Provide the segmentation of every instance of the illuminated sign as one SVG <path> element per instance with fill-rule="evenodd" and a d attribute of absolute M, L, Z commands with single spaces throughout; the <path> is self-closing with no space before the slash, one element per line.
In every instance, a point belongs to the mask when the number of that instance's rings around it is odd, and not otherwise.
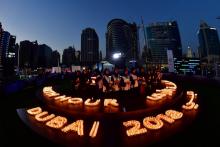
<path fill-rule="evenodd" d="M 165 129 L 169 131 L 174 130 L 179 123 L 177 122 L 184 122 L 184 119 L 188 116 L 188 113 L 193 114 L 199 108 L 199 104 L 197 102 L 197 94 L 193 91 L 187 91 L 186 96 L 186 100 L 180 108 L 175 109 L 171 108 L 163 109 L 163 112 L 158 113 L 151 115 L 143 115 L 140 119 L 138 116 L 138 120 L 134 119 L 133 115 L 122 119 L 118 119 L 118 116 L 125 114 L 125 116 L 131 112 L 120 112 L 119 102 L 115 98 L 98 99 L 88 98 L 84 100 L 79 97 L 72 97 L 60 94 L 54 91 L 52 87 L 43 87 L 43 93 L 44 99 L 49 104 L 54 106 L 49 109 L 43 110 L 43 107 L 36 107 L 25 110 L 25 115 L 27 115 L 28 123 L 32 123 L 33 125 L 37 125 L 36 128 L 41 129 L 49 134 L 59 132 L 58 134 L 53 134 L 59 138 L 60 137 L 65 140 L 69 137 L 78 136 L 82 139 L 89 138 L 93 141 L 100 141 L 103 132 L 105 132 L 104 126 L 106 125 L 102 120 L 107 117 L 111 116 L 116 117 L 118 125 L 123 130 L 119 132 L 123 134 L 123 139 L 128 140 L 132 142 L 130 138 L 133 136 L 143 135 L 141 138 L 145 136 L 154 136 L 154 132 L 158 130 L 163 130 L 159 132 L 161 132 Z M 152 93 L 151 95 L 146 97 L 146 101 L 154 101 L 155 105 L 158 105 L 158 100 L 163 99 L 168 99 L 172 97 L 176 94 L 177 89 L 177 85 L 171 81 L 162 80 L 161 82 L 165 88 L 161 89 L 156 89 L 156 92 Z M 94 118 L 92 114 L 97 112 L 92 111 L 92 113 L 86 113 L 87 108 L 90 109 L 99 108 L 103 109 L 103 114 L 99 112 Z M 69 113 L 64 110 L 67 108 L 71 108 L 71 111 L 74 111 L 73 115 L 68 115 Z M 74 115 L 78 113 L 78 110 L 75 112 L 76 108 L 77 109 L 80 109 L 80 115 L 76 116 Z M 87 116 L 92 117 L 91 120 L 85 119 Z M 56 107 L 62 108 L 62 112 L 61 109 L 52 109 Z M 85 112 L 86 117 L 80 116 Z M 112 115 L 108 113 L 114 112 L 115 113 Z M 72 106 L 77 106 L 74 110 Z M 81 112 L 81 108 L 86 108 L 84 109 Z M 112 119 L 113 123 L 115 120 L 110 117 Z M 69 107 L 63 107 L 67 105 Z"/>
<path fill-rule="evenodd" d="M 172 124 L 177 120 L 182 118 L 183 117 L 183 113 L 179 111 L 170 109 L 166 111 L 165 110 L 165 114 L 159 114 L 155 116 L 148 116 L 144 118 L 143 119 L 143 124 L 141 128 L 141 122 L 137 120 L 130 120 L 122 122 L 122 125 L 127 128 L 126 133 L 128 137 L 132 136 L 147 133 L 147 129 L 152 130 L 157 130 L 161 129 L 164 125 L 164 122 L 171 124 Z M 36 107 L 27 110 L 27 114 L 34 116 L 34 118 L 38 121 L 43 123 L 47 126 L 51 128 L 58 129 L 65 133 L 69 133 L 74 132 L 78 134 L 79 136 L 83 136 L 84 134 L 84 120 L 77 120 L 71 124 L 67 124 L 68 121 L 66 117 L 61 116 L 57 116 L 54 114 L 50 114 L 46 111 L 42 111 L 42 107 Z M 193 91 L 187 91 L 187 97 L 191 99 L 183 105 L 182 108 L 185 109 L 190 110 L 197 109 L 199 105 L 194 102 L 195 97 L 197 97 L 197 93 L 196 95 Z M 98 130 L 100 123 L 99 121 L 94 121 L 91 129 L 88 135 L 92 138 L 95 138 L 98 132 Z M 104 105 L 107 106 L 111 105 L 116 106 L 114 105 L 118 106 L 116 100 L 112 99 L 106 99 Z M 84 102 L 88 105 L 93 106 L 98 104 L 100 100 L 96 100 L 95 102 L 91 103 L 90 104 L 89 100 Z M 76 99 L 79 100 L 81 99 Z"/>

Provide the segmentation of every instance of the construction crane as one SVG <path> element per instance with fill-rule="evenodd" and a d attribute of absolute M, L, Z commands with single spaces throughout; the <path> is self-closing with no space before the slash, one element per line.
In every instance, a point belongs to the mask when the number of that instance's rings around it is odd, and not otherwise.
<path fill-rule="evenodd" d="M 141 33 L 142 32 L 144 36 L 144 43 L 143 47 L 147 47 L 147 41 L 145 28 L 146 26 L 145 27 L 144 22 L 142 16 L 141 17 L 141 24 L 137 25 L 138 31 L 139 32 Z M 141 43 L 140 40 L 139 38 L 139 40 L 139 48 Z M 140 35 L 139 34 L 139 36 L 140 36 Z"/>
<path fill-rule="evenodd" d="M 147 42 L 146 29 L 145 30 L 146 26 L 145 27 L 144 22 L 142 16 L 141 17 L 141 23 L 142 24 L 138 25 L 138 30 L 141 29 L 143 33 L 144 37 L 144 42 L 143 51 L 145 58 L 146 65 L 148 62 L 149 64 L 149 62 L 151 58 L 151 52 L 149 48 L 148 47 Z M 140 46 L 140 39 L 139 41 L 139 48 Z"/>
<path fill-rule="evenodd" d="M 148 45 L 147 44 L 146 33 L 144 23 L 142 16 L 141 17 L 141 27 L 143 31 L 144 37 L 144 46 Z"/>

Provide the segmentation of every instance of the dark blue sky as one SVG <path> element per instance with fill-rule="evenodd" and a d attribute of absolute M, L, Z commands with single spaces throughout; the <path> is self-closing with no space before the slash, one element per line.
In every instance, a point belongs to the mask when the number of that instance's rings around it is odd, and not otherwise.
<path fill-rule="evenodd" d="M 140 17 L 142 16 L 146 25 L 152 22 L 173 20 L 177 20 L 179 27 L 184 50 L 189 44 L 194 49 L 198 47 L 197 33 L 199 25 L 201 19 L 205 20 L 209 25 L 220 29 L 220 21 L 215 18 L 220 15 L 220 0 L 0 0 L 0 21 L 2 24 L 4 29 L 17 36 L 17 42 L 24 40 L 38 40 L 39 43 L 44 43 L 61 52 L 64 48 L 74 45 L 78 51 L 80 48 L 80 37 L 82 29 L 93 26 L 98 34 L 100 42 L 100 49 L 102 49 L 105 55 L 105 35 L 107 23 L 114 18 L 121 18 L 129 22 L 134 21 L 138 24 L 142 23 Z M 143 39 L 140 40 L 143 44 Z"/>

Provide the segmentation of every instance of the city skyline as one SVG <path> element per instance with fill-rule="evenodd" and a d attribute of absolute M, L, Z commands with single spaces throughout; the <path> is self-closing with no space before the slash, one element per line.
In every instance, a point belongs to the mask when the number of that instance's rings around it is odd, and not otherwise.
<path fill-rule="evenodd" d="M 173 20 L 177 21 L 179 26 L 180 34 L 183 46 L 183 52 L 186 52 L 187 46 L 191 46 L 194 51 L 197 49 L 198 45 L 197 31 L 199 30 L 199 26 L 200 20 L 205 20 L 209 25 L 216 27 L 219 31 L 220 25 L 220 21 L 215 18 L 218 16 L 218 7 L 220 2 L 216 0 L 212 0 L 208 3 L 202 2 L 197 0 L 192 2 L 180 0 L 177 1 L 173 0 L 166 1 L 158 0 L 153 2 L 151 1 L 146 2 L 141 0 L 137 2 L 126 1 L 126 4 L 122 1 L 111 1 L 107 3 L 97 0 L 91 2 L 86 0 L 82 1 L 77 1 L 71 2 L 54 0 L 56 1 L 37 1 L 17 0 L 11 1 L 2 0 L 0 8 L 0 22 L 2 22 L 3 28 L 11 33 L 11 34 L 16 35 L 17 41 L 28 40 L 32 41 L 37 40 L 42 44 L 44 43 L 50 46 L 53 50 L 57 50 L 62 54 L 63 50 L 69 46 L 75 45 L 76 50 L 81 50 L 81 46 L 80 35 L 82 30 L 88 27 L 91 27 L 95 29 L 100 39 L 100 49 L 105 57 L 106 45 L 105 34 L 107 30 L 107 23 L 114 18 L 120 18 L 132 23 L 133 21 L 140 25 L 141 23 L 141 16 L 143 17 L 145 26 L 150 24 L 150 23 Z M 143 39 L 140 39 L 141 43 L 143 44 Z M 210 9 L 213 11 L 205 11 Z"/>

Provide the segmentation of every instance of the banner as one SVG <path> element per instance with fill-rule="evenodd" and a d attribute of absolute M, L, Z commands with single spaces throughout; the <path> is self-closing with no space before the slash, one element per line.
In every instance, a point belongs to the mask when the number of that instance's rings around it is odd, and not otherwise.
<path fill-rule="evenodd" d="M 174 63 L 173 54 L 172 50 L 167 50 L 167 53 L 168 65 L 169 72 L 174 72 Z"/>

